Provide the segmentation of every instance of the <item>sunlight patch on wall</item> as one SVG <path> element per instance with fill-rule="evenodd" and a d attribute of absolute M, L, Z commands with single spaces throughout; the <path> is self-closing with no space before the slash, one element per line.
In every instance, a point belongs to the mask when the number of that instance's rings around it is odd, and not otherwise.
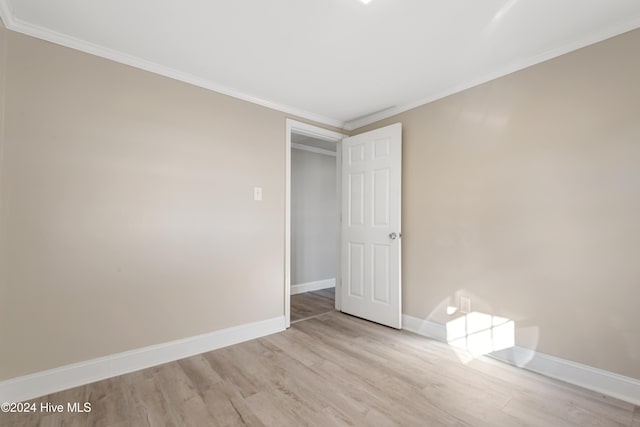
<path fill-rule="evenodd" d="M 479 312 L 472 312 L 462 316 L 458 317 L 446 323 L 446 337 L 449 344 L 454 347 L 468 352 L 475 357 L 476 357 L 515 346 L 515 322 L 509 319 Z"/>

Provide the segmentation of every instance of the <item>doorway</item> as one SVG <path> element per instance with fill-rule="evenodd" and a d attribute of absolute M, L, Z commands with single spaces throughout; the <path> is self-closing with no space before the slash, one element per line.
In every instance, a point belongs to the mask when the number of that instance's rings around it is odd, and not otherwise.
<path fill-rule="evenodd" d="M 340 308 L 340 258 L 339 254 L 340 232 L 339 220 L 340 216 L 340 143 L 344 135 L 314 126 L 288 119 L 287 124 L 286 165 L 285 283 L 285 315 L 287 328 L 292 323 Z"/>
<path fill-rule="evenodd" d="M 316 150 L 331 151 L 321 144 L 336 143 L 335 171 L 336 175 L 336 216 L 342 220 L 336 222 L 335 263 L 335 309 L 359 317 L 398 329 L 402 328 L 401 244 L 402 232 L 401 228 L 402 124 L 397 123 L 349 137 L 314 126 L 287 119 L 286 139 L 285 180 L 285 324 L 288 329 L 291 323 L 292 259 L 292 141 L 297 139 L 316 140 L 314 144 L 322 147 L 307 147 L 303 151 Z M 300 287 L 309 290 L 318 284 L 307 284 Z"/>

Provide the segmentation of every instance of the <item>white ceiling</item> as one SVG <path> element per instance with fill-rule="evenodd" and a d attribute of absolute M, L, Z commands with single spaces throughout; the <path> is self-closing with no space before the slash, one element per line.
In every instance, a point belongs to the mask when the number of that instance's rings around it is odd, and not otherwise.
<path fill-rule="evenodd" d="M 413 107 L 640 26 L 640 0 L 373 0 L 366 6 L 358 0 L 102 0 L 0 0 L 0 14 L 8 28 L 119 61 L 314 120 L 350 129 Z"/>

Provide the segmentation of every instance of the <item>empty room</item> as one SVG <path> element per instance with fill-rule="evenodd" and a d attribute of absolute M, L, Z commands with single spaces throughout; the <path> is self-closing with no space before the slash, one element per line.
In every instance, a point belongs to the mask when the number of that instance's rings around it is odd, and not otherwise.
<path fill-rule="evenodd" d="M 53 426 L 640 426 L 640 91 L 640 3 L 636 0 L 396 0 L 76 1 L 0 0 L 0 427 Z"/>

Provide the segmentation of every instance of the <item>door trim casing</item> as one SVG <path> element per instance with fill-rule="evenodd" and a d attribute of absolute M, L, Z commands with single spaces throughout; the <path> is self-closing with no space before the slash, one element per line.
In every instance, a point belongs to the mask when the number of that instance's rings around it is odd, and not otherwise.
<path fill-rule="evenodd" d="M 290 328 L 291 277 L 291 151 L 292 147 L 291 138 L 292 133 L 312 137 L 337 144 L 337 165 L 336 170 L 337 186 L 336 191 L 338 215 L 341 211 L 341 148 L 340 143 L 347 135 L 302 122 L 287 118 L 286 123 L 285 166 L 285 238 L 284 293 L 285 321 L 285 328 Z M 338 220 L 338 238 L 336 244 L 336 293 L 335 308 L 340 311 L 340 299 L 339 295 L 341 287 L 340 271 L 341 271 L 340 257 L 341 225 Z"/>

